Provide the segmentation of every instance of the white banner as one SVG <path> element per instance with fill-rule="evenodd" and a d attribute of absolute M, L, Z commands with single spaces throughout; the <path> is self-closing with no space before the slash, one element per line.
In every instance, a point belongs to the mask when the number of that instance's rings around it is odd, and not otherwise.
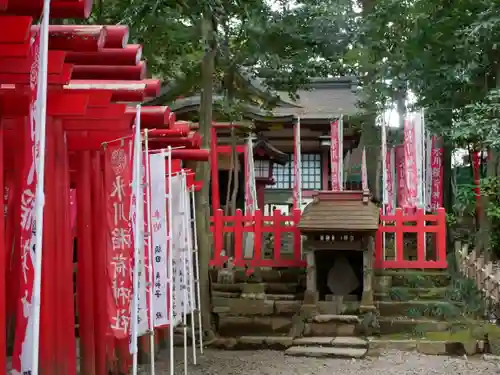
<path fill-rule="evenodd" d="M 153 303 L 154 327 L 159 327 L 169 324 L 168 304 L 168 277 L 167 273 L 168 259 L 168 235 L 167 216 L 165 166 L 165 157 L 163 153 L 150 155 L 150 173 L 152 226 L 153 262 L 153 275 L 154 279 L 153 286 Z"/>
<path fill-rule="evenodd" d="M 189 314 L 193 312 L 194 308 L 193 292 L 194 288 L 193 277 L 193 260 L 192 256 L 193 254 L 191 240 L 192 236 L 191 232 L 192 228 L 191 224 L 192 220 L 191 212 L 191 202 L 189 193 L 187 187 L 187 183 L 185 174 L 181 175 L 182 185 L 182 190 L 183 208 L 182 215 L 184 226 L 183 224 L 184 237 L 183 235 L 184 246 L 181 255 L 183 270 L 183 280 L 182 278 L 183 285 L 182 287 L 184 291 L 183 297 L 184 301 L 183 305 L 185 314 Z"/>
<path fill-rule="evenodd" d="M 149 329 L 149 317 L 147 301 L 147 295 L 145 259 L 144 216 L 144 193 L 145 169 L 143 156 L 141 136 L 136 134 L 134 141 L 134 160 L 133 179 L 132 183 L 133 189 L 133 193 L 131 198 L 130 213 L 131 217 L 134 242 L 134 249 L 138 248 L 134 255 L 134 272 L 137 271 L 137 291 L 133 290 L 137 295 L 137 336 L 141 336 L 147 333 Z M 139 128 L 140 124 L 139 119 L 140 113 L 139 110 L 136 119 L 136 127 Z M 138 161 L 140 164 L 139 168 L 135 167 Z M 139 233 L 136 232 L 139 227 Z"/>
<path fill-rule="evenodd" d="M 168 256 L 172 256 L 172 268 L 173 272 L 172 276 L 173 288 L 173 314 L 174 326 L 178 325 L 182 320 L 182 318 L 184 307 L 183 290 L 184 280 L 184 268 L 182 262 L 181 255 L 186 241 L 184 229 L 183 211 L 182 190 L 183 185 L 180 174 L 175 176 L 171 177 L 171 181 L 172 191 L 168 193 L 172 200 L 172 226 L 171 224 L 172 244 L 173 254 Z"/>

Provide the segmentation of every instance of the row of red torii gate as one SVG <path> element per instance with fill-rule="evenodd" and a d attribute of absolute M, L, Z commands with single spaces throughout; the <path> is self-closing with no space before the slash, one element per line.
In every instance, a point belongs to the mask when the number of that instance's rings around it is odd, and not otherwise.
<path fill-rule="evenodd" d="M 212 132 L 210 150 L 201 149 L 201 136 L 191 129 L 189 123 L 177 121 L 168 107 L 137 107 L 125 103 L 138 103 L 159 94 L 160 81 L 146 78 L 146 68 L 139 45 L 128 44 L 128 29 L 124 26 L 50 26 L 47 33 L 48 51 L 44 60 L 43 22 L 38 26 L 33 23 L 42 15 L 42 0 L 0 0 L 0 164 L 0 190 L 5 192 L 0 207 L 5 214 L 0 216 L 0 330 L 6 334 L 0 334 L 0 372 L 7 372 L 7 357 L 12 356 L 12 365 L 17 374 L 39 374 L 24 353 L 39 352 L 39 373 L 50 375 L 69 375 L 77 373 L 77 344 L 78 340 L 80 374 L 127 373 L 135 364 L 130 353 L 128 334 L 119 335 L 111 322 L 123 296 L 116 283 L 133 283 L 132 290 L 138 290 L 139 276 L 134 281 L 130 262 L 128 276 L 120 276 L 116 251 L 126 247 L 131 260 L 139 250 L 125 231 L 152 233 L 147 226 L 154 227 L 159 216 L 169 223 L 171 237 L 175 220 L 165 218 L 176 209 L 152 210 L 154 198 L 162 195 L 161 191 L 149 194 L 151 204 L 142 210 L 146 221 L 142 227 L 138 187 L 140 178 L 137 144 L 144 145 L 134 133 L 134 122 L 148 144 L 143 165 L 154 163 L 157 167 L 144 170 L 159 171 L 170 178 L 143 184 L 152 188 L 164 185 L 167 196 L 177 191 L 186 196 L 178 212 L 189 213 L 179 235 L 185 237 L 193 234 L 191 192 L 198 190 L 205 181 L 195 181 L 192 171 L 182 168 L 182 161 L 210 162 L 212 169 L 212 202 L 218 202 L 217 152 L 229 152 L 224 146 L 218 146 L 215 123 Z M 240 265 L 275 267 L 303 267 L 299 229 L 300 211 L 296 210 L 289 216 L 276 212 L 266 217 L 258 210 L 245 216 L 238 209 L 235 216 L 227 217 L 216 206 L 213 214 L 214 252 L 211 264 L 218 267 L 226 260 L 222 252 L 222 237 L 224 232 L 233 232 L 235 258 Z M 40 336 L 36 346 L 25 352 L 26 334 L 31 329 L 26 300 L 33 302 L 36 261 L 34 246 L 40 222 L 36 224 L 36 178 L 42 179 L 44 173 L 43 260 L 40 275 Z M 92 2 L 87 0 L 52 0 L 51 18 L 84 18 L 89 16 Z M 405 219 L 419 222 L 413 232 L 425 233 L 426 216 L 419 211 L 409 219 L 398 210 L 394 216 L 386 215 L 380 231 L 403 233 Z M 289 231 L 295 236 L 293 258 L 282 259 L 279 237 Z M 266 232 L 274 234 L 275 241 L 271 257 L 263 257 L 262 234 Z M 249 258 L 242 255 L 244 232 L 254 232 L 254 250 Z M 45 120 L 46 138 L 44 148 L 37 130 L 41 119 Z M 171 284 L 166 310 L 174 311 L 174 288 Z M 142 248 L 143 260 L 147 263 L 147 249 L 156 242 L 151 238 Z M 440 211 L 438 230 L 444 235 L 444 213 Z M 37 168 L 42 153 L 45 164 L 44 172 Z M 385 266 L 400 267 L 409 264 L 396 262 Z M 172 200 L 164 200 L 156 205 L 172 205 Z M 248 147 L 239 147 L 238 151 L 248 155 Z M 73 193 L 75 198 L 76 211 L 71 209 Z M 155 338 L 160 340 L 164 331 L 160 329 Z M 195 248 L 196 240 L 194 236 L 189 249 Z M 144 178 L 158 178 L 147 172 Z M 39 81 L 46 71 L 46 82 Z M 192 288 L 191 282 L 178 281 Z M 193 271 L 193 262 L 185 269 Z M 115 282 L 114 288 L 102 288 Z M 150 262 L 157 256 L 149 253 Z M 73 211 L 76 227 L 72 228 Z M 121 220 L 121 226 L 110 225 Z M 182 176 L 178 183 L 173 176 Z M 143 347 L 152 345 L 146 340 Z"/>

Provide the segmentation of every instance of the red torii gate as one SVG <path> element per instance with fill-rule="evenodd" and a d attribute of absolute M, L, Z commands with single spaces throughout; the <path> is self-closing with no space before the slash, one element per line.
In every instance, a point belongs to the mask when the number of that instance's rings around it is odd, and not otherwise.
<path fill-rule="evenodd" d="M 102 288 L 105 272 L 105 251 L 106 241 L 102 223 L 104 203 L 101 161 L 101 144 L 114 138 L 130 135 L 135 109 L 113 102 L 138 102 L 159 93 L 159 81 L 145 79 L 145 63 L 140 61 L 141 47 L 127 44 L 128 30 L 125 26 L 51 26 L 49 36 L 47 148 L 45 220 L 50 224 L 44 226 L 44 257 L 42 275 L 42 295 L 40 349 L 40 369 L 47 374 L 76 374 L 75 329 L 73 295 L 73 247 L 69 222 L 69 185 L 77 187 L 78 217 L 78 298 L 81 372 L 87 374 L 107 374 L 109 354 L 115 347 L 114 339 L 107 337 L 106 301 Z M 6 265 L 10 263 L 9 280 L 18 280 L 20 276 L 20 248 L 17 242 L 20 203 L 20 174 L 24 161 L 15 154 L 25 146 L 22 141 L 26 131 L 30 100 L 29 80 L 31 68 L 29 53 L 30 35 L 36 28 L 31 25 L 31 16 L 39 15 L 41 8 L 39 1 L 19 0 L 0 0 L 0 8 L 8 12 L 0 15 L 0 140 L 6 146 L 0 156 L 0 166 L 6 174 L 8 185 L 11 189 L 8 195 L 7 241 L 0 241 L 0 330 L 6 331 L 6 310 L 11 325 L 15 318 L 18 296 L 18 284 L 10 282 L 6 306 L 5 287 Z M 185 149 L 173 150 L 173 157 L 186 160 L 208 160 L 208 150 L 199 150 L 200 139 L 198 134 L 191 132 L 185 123 L 175 124 L 175 117 L 167 107 L 145 107 L 141 115 L 142 127 L 160 129 L 151 131 L 151 148 L 183 145 Z M 91 1 L 65 1 L 53 1 L 52 10 L 53 17 L 84 16 L 90 12 Z M 5 368 L 6 341 L 0 331 L 0 370 Z M 121 343 L 123 359 L 121 370 L 125 372 L 128 356 L 128 343 Z M 0 214 L 0 238 L 6 238 L 4 232 L 4 216 Z M 6 254 L 5 244 L 14 244 L 12 254 Z M 0 190 L 4 185 L 4 174 L 0 172 Z M 0 208 L 4 208 L 2 198 Z"/>

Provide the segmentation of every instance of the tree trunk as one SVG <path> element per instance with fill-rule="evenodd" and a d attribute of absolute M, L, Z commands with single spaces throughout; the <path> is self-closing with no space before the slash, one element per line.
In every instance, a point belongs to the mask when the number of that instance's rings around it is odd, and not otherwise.
<path fill-rule="evenodd" d="M 210 207 L 209 202 L 210 180 L 210 164 L 206 162 L 202 162 L 197 164 L 196 173 L 196 179 L 204 182 L 201 191 L 196 195 L 195 206 L 197 213 L 197 218 L 196 222 L 198 230 L 199 262 L 199 266 L 200 272 L 199 277 L 201 300 L 201 306 L 204 335 L 207 342 L 211 341 L 216 337 L 212 325 L 211 286 L 208 267 L 210 259 L 212 244 L 212 239 L 209 233 L 209 229 Z M 200 109 L 200 125 L 199 132 L 202 137 L 202 147 L 206 149 L 210 148 L 212 120 L 213 80 L 216 50 L 214 34 L 214 26 L 212 20 L 211 12 L 207 10 L 202 19 L 202 29 L 205 46 L 205 54 L 203 59 L 201 68 L 202 74 L 202 87 Z"/>

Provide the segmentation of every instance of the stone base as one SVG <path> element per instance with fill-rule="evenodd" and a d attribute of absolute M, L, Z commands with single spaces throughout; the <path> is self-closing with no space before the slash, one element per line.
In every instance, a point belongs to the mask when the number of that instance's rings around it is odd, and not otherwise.
<path fill-rule="evenodd" d="M 246 299 L 258 299 L 262 300 L 265 299 L 265 291 L 266 287 L 265 284 L 261 283 L 246 283 L 242 285 L 241 294 L 241 298 Z"/>
<path fill-rule="evenodd" d="M 363 291 L 362 297 L 361 300 L 361 306 L 372 306 L 374 305 L 373 292 L 372 290 L 367 290 L 369 291 Z"/>

